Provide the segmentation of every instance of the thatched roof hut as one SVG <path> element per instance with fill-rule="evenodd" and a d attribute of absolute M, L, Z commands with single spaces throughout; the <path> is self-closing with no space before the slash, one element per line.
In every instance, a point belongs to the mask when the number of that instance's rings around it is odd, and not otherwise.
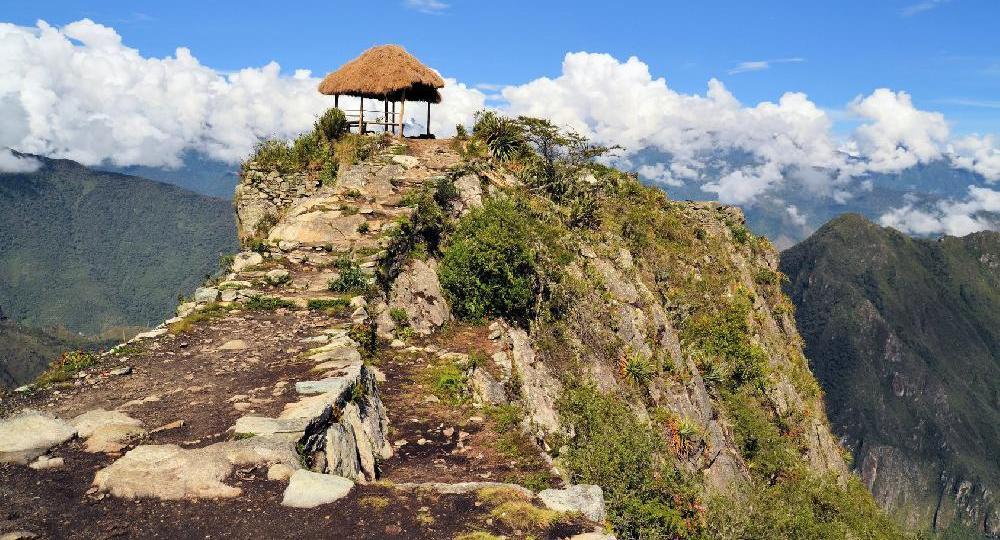
<path fill-rule="evenodd" d="M 440 103 L 441 97 L 436 89 L 444 87 L 444 81 L 436 72 L 421 63 L 400 46 L 394 45 L 384 45 L 371 48 L 339 69 L 327 75 L 319 85 L 319 92 L 328 95 L 347 95 L 394 101 L 400 101 L 404 93 L 406 100 Z"/>

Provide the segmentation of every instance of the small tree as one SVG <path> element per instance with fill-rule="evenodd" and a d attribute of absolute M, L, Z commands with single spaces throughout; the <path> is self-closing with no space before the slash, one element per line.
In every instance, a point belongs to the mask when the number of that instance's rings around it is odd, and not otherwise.
<path fill-rule="evenodd" d="M 321 116 L 317 120 L 314 125 L 314 130 L 329 142 L 339 140 L 344 134 L 348 133 L 349 127 L 345 114 L 339 108 L 330 108 Z"/>

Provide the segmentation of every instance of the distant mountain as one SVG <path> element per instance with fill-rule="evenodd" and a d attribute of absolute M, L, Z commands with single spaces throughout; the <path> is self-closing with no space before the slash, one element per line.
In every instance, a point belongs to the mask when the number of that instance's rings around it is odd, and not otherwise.
<path fill-rule="evenodd" d="M 229 201 L 196 194 L 181 188 L 128 175 L 95 171 L 74 162 L 38 157 L 43 166 L 36 172 L 25 174 L 0 173 L 0 301 L 10 318 L 32 328 L 64 327 L 71 331 L 93 335 L 118 327 L 144 326 L 160 322 L 171 313 L 179 294 L 189 294 L 207 275 L 217 270 L 219 256 L 236 250 L 234 214 Z"/>
<path fill-rule="evenodd" d="M 79 349 L 94 350 L 106 348 L 114 342 L 110 339 L 98 339 L 75 336 L 65 332 L 28 328 L 7 319 L 0 318 L 0 390 L 13 388 L 29 382 L 41 374 L 52 361 L 60 356 L 62 352 Z"/>
<path fill-rule="evenodd" d="M 797 322 L 811 366 L 826 393 L 827 411 L 835 432 L 843 437 L 855 455 L 854 465 L 880 503 L 909 527 L 941 532 L 959 529 L 1000 532 L 1000 278 L 1000 232 L 980 232 L 960 238 L 946 237 L 936 240 L 913 239 L 894 230 L 880 227 L 855 214 L 846 214 L 826 224 L 807 240 L 781 254 L 781 269 L 790 279 L 787 290 L 797 309 Z"/>
<path fill-rule="evenodd" d="M 231 200 L 238 180 L 238 166 L 209 158 L 203 154 L 188 150 L 182 156 L 182 165 L 176 168 L 137 166 L 127 166 L 123 167 L 110 165 L 96 166 L 91 169 L 109 172 L 114 172 L 141 177 L 178 186 L 203 195 Z"/>

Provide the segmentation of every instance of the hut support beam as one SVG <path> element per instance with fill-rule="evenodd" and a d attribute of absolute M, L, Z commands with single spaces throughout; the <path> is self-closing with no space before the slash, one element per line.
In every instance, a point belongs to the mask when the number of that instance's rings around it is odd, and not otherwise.
<path fill-rule="evenodd" d="M 364 117 L 364 100 L 363 96 L 360 97 L 359 114 L 359 134 L 365 134 Z"/>
<path fill-rule="evenodd" d="M 335 94 L 335 103 L 334 101 L 335 108 L 339 108 L 339 94 Z"/>
<path fill-rule="evenodd" d="M 391 106 L 391 110 L 393 117 L 393 118 L 395 122 L 396 106 L 396 102 L 392 100 Z M 396 132 L 396 126 L 394 122 L 393 123 L 392 127 L 391 125 L 391 130 L 394 135 Z"/>
<path fill-rule="evenodd" d="M 429 137 L 431 134 L 430 120 L 431 112 L 431 104 L 429 100 L 427 103 L 427 110 L 426 131 L 426 135 Z"/>
<path fill-rule="evenodd" d="M 389 129 L 388 123 L 390 123 L 389 119 L 388 110 L 388 100 L 386 97 L 383 101 L 384 109 L 383 122 L 383 131 L 388 133 Z"/>
<path fill-rule="evenodd" d="M 405 89 L 401 96 L 400 106 L 399 123 L 399 135 L 401 138 L 405 138 L 404 127 L 405 103 L 406 98 Z"/>

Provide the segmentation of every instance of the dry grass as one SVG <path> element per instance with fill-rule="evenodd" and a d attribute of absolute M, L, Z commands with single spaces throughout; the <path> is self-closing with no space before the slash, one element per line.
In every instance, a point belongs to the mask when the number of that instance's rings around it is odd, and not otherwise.
<path fill-rule="evenodd" d="M 437 73 L 421 63 L 403 48 L 396 45 L 383 45 L 369 49 L 337 70 L 327 75 L 319 85 L 319 92 L 329 95 L 340 94 L 382 99 L 387 96 L 395 102 L 404 90 L 407 100 L 439 103 L 441 98 L 436 89 L 444 86 L 444 81 Z"/>

